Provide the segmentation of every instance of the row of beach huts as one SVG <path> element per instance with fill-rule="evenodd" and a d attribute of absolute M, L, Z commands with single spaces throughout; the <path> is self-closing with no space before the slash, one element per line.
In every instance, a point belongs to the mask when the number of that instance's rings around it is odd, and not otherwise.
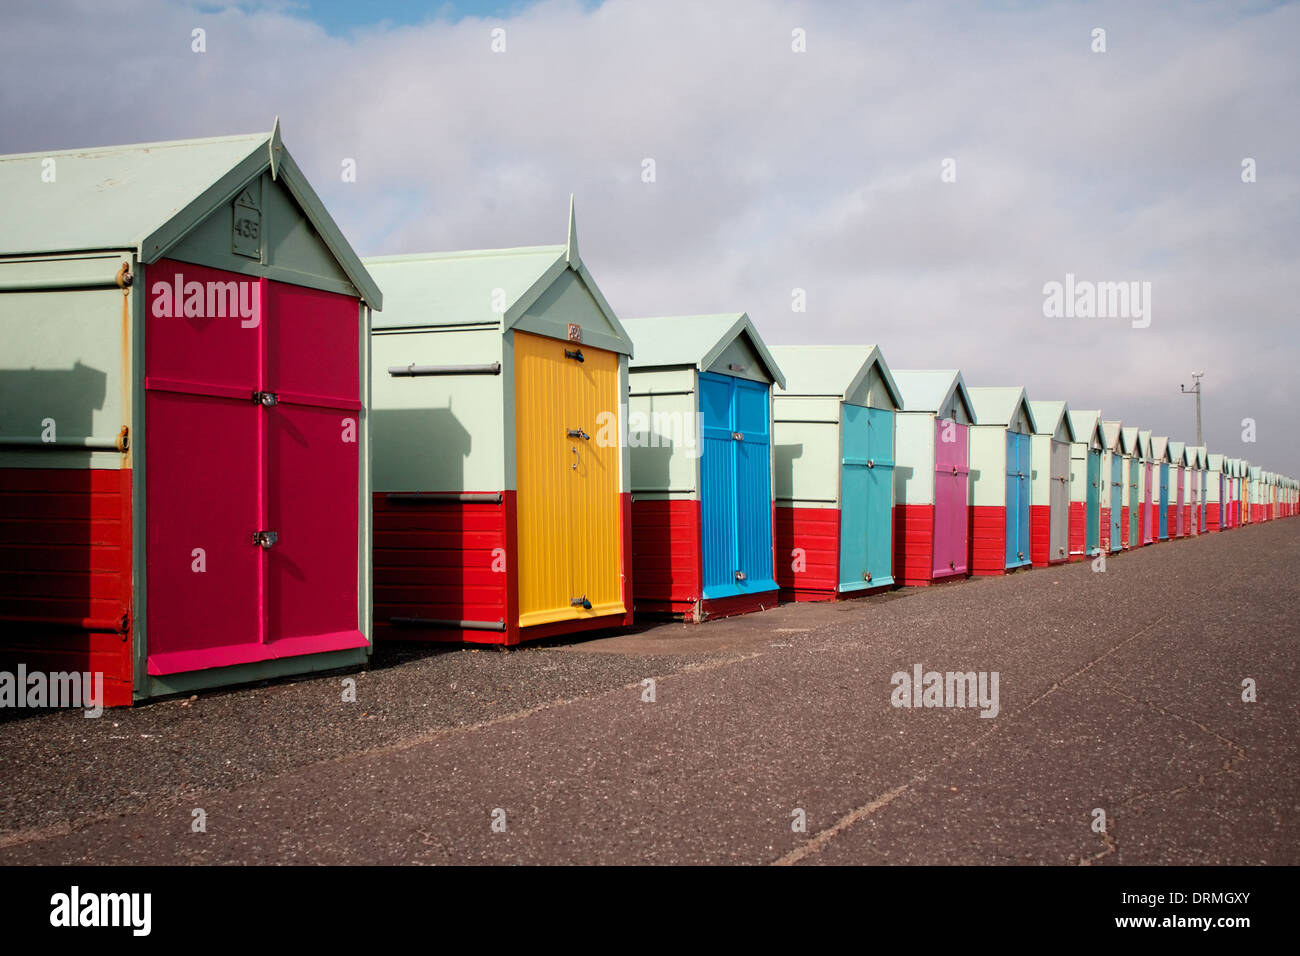
<path fill-rule="evenodd" d="M 281 142 L 278 126 L 268 134 L 0 157 L 0 669 L 103 672 L 109 705 L 367 662 L 374 640 L 402 639 L 507 644 L 632 624 L 634 615 L 701 620 L 770 608 L 781 600 L 823 600 L 1056 564 L 1297 514 L 1296 480 L 1060 401 L 1032 401 L 1021 387 L 969 387 L 958 370 L 892 371 L 878 346 L 768 346 L 746 314 L 619 319 L 580 258 L 572 207 L 564 245 L 359 259 Z"/>

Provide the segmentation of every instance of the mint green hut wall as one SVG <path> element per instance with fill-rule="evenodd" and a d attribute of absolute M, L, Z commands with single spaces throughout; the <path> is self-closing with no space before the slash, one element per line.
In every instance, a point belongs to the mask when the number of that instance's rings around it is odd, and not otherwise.
<path fill-rule="evenodd" d="M 47 615 L 18 610 L 23 626 L 5 622 L 5 657 L 40 662 L 42 653 L 57 653 L 59 670 L 83 665 L 87 654 L 115 667 L 120 651 L 101 646 L 104 637 L 121 649 L 126 663 L 105 695 L 112 704 L 366 662 L 369 655 L 369 508 L 357 512 L 357 626 L 367 646 L 163 674 L 149 674 L 150 636 L 148 469 L 152 451 L 145 413 L 146 306 L 160 263 L 188 265 L 357 298 L 360 408 L 356 421 L 360 499 L 369 495 L 368 332 L 372 310 L 382 307 L 381 294 L 281 140 L 278 121 L 270 133 L 0 156 L 0 338 L 5 344 L 0 380 L 0 515 L 24 507 L 21 474 L 40 473 L 52 484 L 70 487 L 69 502 L 94 494 L 117 510 L 111 517 L 62 516 L 64 534 L 111 531 L 111 547 L 96 545 L 102 569 L 43 583 L 92 608 L 108 586 L 123 615 L 119 630 L 111 631 L 92 616 L 77 622 L 56 642 L 43 631 Z M 36 566 L 47 579 L 59 576 L 32 549 L 51 539 L 48 528 L 32 529 L 28 541 L 0 543 L 12 559 L 0 567 Z M 28 584 L 0 581 L 0 605 L 13 611 Z M 41 441 L 41 421 L 53 420 Z M 217 448 L 215 468 L 228 452 Z"/>

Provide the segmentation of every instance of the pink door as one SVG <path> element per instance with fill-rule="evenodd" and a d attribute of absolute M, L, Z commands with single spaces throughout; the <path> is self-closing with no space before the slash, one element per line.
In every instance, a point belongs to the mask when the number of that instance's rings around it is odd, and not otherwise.
<path fill-rule="evenodd" d="M 935 578 L 965 573 L 967 569 L 968 499 L 968 427 L 951 421 L 940 419 L 936 421 L 935 448 L 935 493 L 933 574 Z"/>
<path fill-rule="evenodd" d="M 149 674 L 165 674 L 366 645 L 357 623 L 359 331 L 358 300 L 163 259 L 147 269 L 146 364 L 147 630 Z"/>

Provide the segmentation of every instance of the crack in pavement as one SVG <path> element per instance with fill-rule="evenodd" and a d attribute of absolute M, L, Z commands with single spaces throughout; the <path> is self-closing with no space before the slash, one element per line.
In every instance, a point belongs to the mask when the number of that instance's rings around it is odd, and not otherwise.
<path fill-rule="evenodd" d="M 819 831 L 802 844 L 773 861 L 772 865 L 783 866 L 793 865 L 822 851 L 836 836 L 852 827 L 856 823 L 882 810 L 903 794 L 928 780 L 935 772 L 948 766 L 958 757 L 973 751 L 1015 719 L 1027 713 L 1044 700 L 1076 679 L 1110 656 L 1162 623 L 1162 619 L 1156 618 L 1125 639 L 1083 665 L 1016 710 L 1006 715 L 1006 723 L 994 727 L 953 751 L 945 758 L 901 785 L 888 791 L 869 802 L 842 815 L 835 823 Z"/>

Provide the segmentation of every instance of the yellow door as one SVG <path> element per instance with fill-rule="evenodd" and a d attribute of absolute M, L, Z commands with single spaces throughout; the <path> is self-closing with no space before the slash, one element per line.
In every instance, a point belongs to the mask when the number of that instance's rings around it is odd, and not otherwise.
<path fill-rule="evenodd" d="M 625 612 L 621 597 L 621 550 L 619 488 L 619 446 L 600 446 L 602 413 L 618 415 L 618 359 L 615 353 L 518 331 L 514 333 L 516 436 L 516 468 L 520 626 L 525 626 Z M 580 348 L 584 359 L 581 363 L 564 352 Z"/>

